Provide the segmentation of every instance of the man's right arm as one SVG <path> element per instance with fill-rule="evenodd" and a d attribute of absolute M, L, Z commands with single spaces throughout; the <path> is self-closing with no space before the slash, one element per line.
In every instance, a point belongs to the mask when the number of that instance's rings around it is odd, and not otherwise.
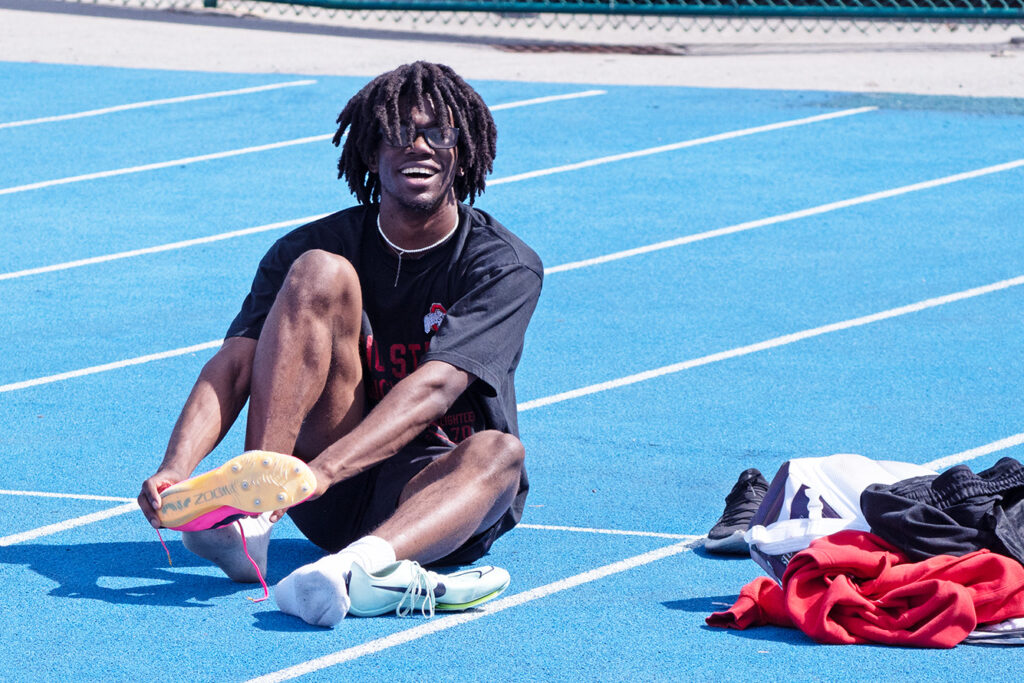
<path fill-rule="evenodd" d="M 147 518 L 154 527 L 160 527 L 156 511 L 160 508 L 160 490 L 189 477 L 204 457 L 216 447 L 235 421 L 248 398 L 256 340 L 243 337 L 230 337 L 203 368 L 172 431 L 165 455 L 156 473 L 144 482 L 138 500 L 140 507 Z"/>

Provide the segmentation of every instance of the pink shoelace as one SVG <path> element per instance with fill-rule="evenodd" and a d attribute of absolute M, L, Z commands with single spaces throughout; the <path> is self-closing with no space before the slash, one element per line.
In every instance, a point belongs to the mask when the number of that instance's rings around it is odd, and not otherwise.
<path fill-rule="evenodd" d="M 234 522 L 238 527 L 241 536 L 244 554 L 253 566 L 255 570 L 264 593 L 263 597 L 257 598 L 252 598 L 247 596 L 247 599 L 255 603 L 264 601 L 269 598 L 269 588 L 257 564 L 253 559 L 248 551 L 246 537 L 239 519 Z M 167 556 L 169 566 L 173 566 L 170 553 L 159 529 L 156 529 L 160 542 Z"/>

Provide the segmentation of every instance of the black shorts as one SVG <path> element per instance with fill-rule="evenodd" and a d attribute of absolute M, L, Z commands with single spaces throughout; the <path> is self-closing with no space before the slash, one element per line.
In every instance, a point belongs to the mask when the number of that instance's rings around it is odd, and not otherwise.
<path fill-rule="evenodd" d="M 301 532 L 311 541 L 329 553 L 337 552 L 359 538 L 371 533 L 394 513 L 403 490 L 407 483 L 426 466 L 451 450 L 451 446 L 425 446 L 414 441 L 391 458 L 345 481 L 335 484 L 322 497 L 290 508 L 287 512 Z M 430 564 L 446 566 L 468 564 L 485 555 L 496 538 L 515 526 L 517 520 L 510 508 L 493 526 L 467 540 L 463 545 L 445 557 Z"/>

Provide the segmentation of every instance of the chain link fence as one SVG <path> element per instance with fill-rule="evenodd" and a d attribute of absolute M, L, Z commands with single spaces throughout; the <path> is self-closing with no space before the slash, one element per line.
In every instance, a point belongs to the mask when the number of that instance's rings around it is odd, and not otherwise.
<path fill-rule="evenodd" d="M 374 27 L 491 27 L 499 30 L 520 28 L 655 31 L 683 30 L 705 32 L 804 32 L 808 33 L 894 31 L 971 31 L 992 28 L 1024 27 L 1024 0 L 286 0 L 63 0 L 74 3 L 198 12 L 221 12 L 236 15 Z"/>

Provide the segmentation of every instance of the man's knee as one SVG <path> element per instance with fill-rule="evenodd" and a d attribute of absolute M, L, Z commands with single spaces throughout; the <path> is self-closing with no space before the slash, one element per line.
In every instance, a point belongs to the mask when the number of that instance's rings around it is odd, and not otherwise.
<path fill-rule="evenodd" d="M 471 451 L 474 455 L 474 464 L 487 469 L 487 476 L 506 479 L 510 482 L 517 482 L 525 460 L 525 448 L 519 439 L 513 435 L 494 430 L 488 430 L 476 434 L 471 437 L 473 441 Z"/>
<path fill-rule="evenodd" d="M 323 250 L 308 250 L 298 257 L 290 268 L 281 291 L 278 296 L 293 304 L 300 310 L 311 311 L 318 315 L 325 315 L 339 307 L 343 309 L 361 307 L 361 291 L 357 274 L 351 263 L 343 257 Z"/>

